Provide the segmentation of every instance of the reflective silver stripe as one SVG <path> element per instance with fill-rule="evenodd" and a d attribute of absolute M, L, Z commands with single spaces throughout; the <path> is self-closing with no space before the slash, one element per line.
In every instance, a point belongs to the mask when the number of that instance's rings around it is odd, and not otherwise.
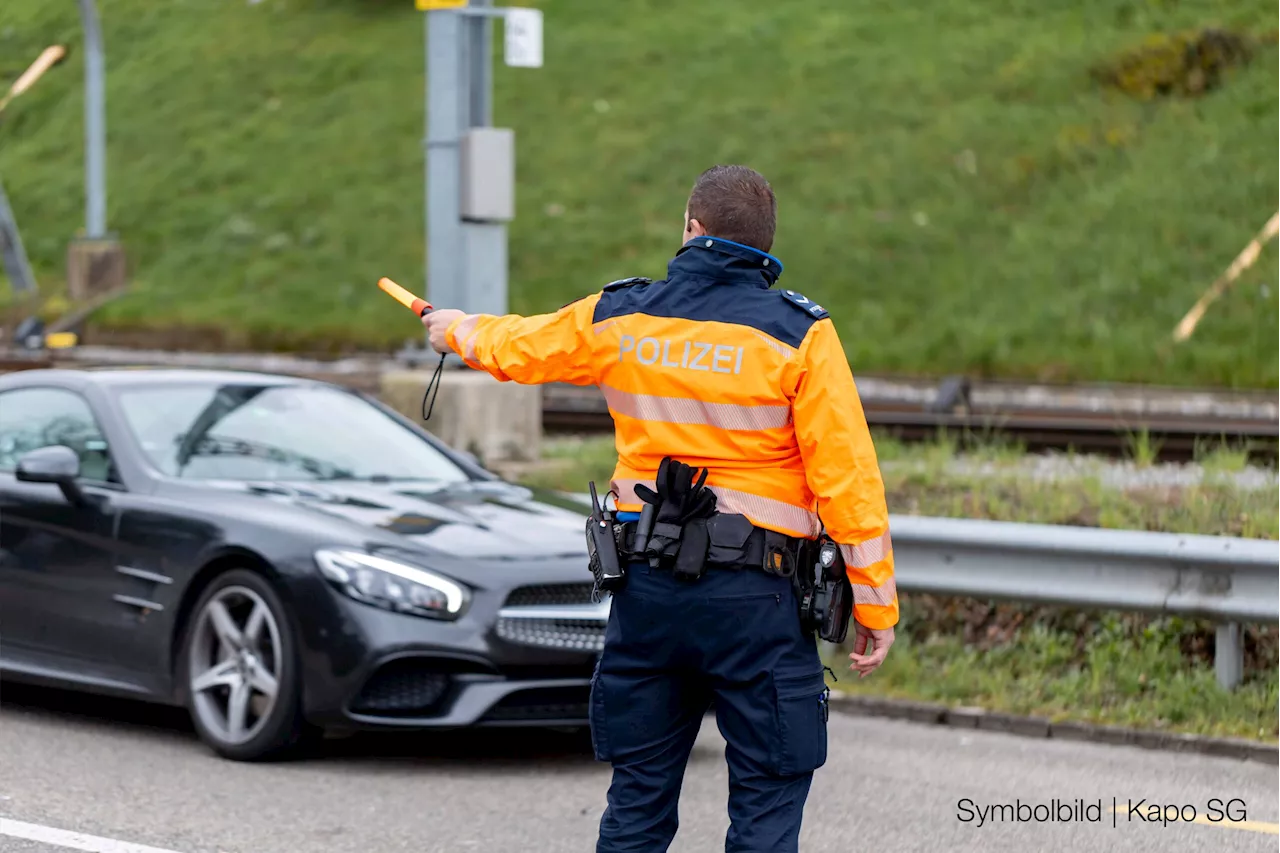
<path fill-rule="evenodd" d="M 463 358 L 469 361 L 475 361 L 474 348 L 476 333 L 475 328 L 481 316 L 477 314 L 464 317 L 459 323 L 455 331 L 454 337 Z"/>
<path fill-rule="evenodd" d="M 817 514 L 806 509 L 777 500 L 735 490 L 713 486 L 713 490 L 717 495 L 717 506 L 721 511 L 746 515 L 756 523 L 784 529 L 804 538 L 816 537 L 821 529 Z"/>
<path fill-rule="evenodd" d="M 794 535 L 808 538 L 817 537 L 820 528 L 817 514 L 798 506 L 737 490 L 711 485 L 712 490 L 717 496 L 717 507 L 721 512 L 743 514 L 758 525 L 782 529 Z M 654 489 L 654 480 L 612 480 L 611 486 L 618 496 L 617 503 L 633 504 L 641 502 L 635 493 L 635 485 L 642 484 Z"/>
<path fill-rule="evenodd" d="M 877 587 L 860 584 L 851 584 L 855 604 L 888 606 L 893 604 L 896 597 L 896 583 L 894 578 L 890 577 L 886 582 Z"/>
<path fill-rule="evenodd" d="M 847 566 L 862 569 L 867 568 L 883 560 L 892 553 L 892 545 L 889 531 L 886 530 L 883 534 L 855 545 L 840 544 L 840 550 Z"/>
<path fill-rule="evenodd" d="M 783 427 L 791 420 L 790 406 L 749 406 L 734 404 L 707 402 L 690 398 L 668 397 L 630 393 L 602 384 L 600 386 L 610 410 L 632 418 L 654 422 L 707 425 L 727 430 L 760 430 Z"/>
<path fill-rule="evenodd" d="M 773 349 L 785 359 L 789 359 L 795 354 L 794 350 L 767 336 L 758 332 L 753 332 L 754 335 L 767 345 Z"/>

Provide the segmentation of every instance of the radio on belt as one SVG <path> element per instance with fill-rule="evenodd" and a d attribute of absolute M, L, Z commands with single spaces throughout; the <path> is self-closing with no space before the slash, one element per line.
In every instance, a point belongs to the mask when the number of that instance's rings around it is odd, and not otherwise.
<path fill-rule="evenodd" d="M 625 581 L 625 570 L 619 559 L 615 535 L 613 514 L 606 509 L 602 508 L 598 499 L 595 483 L 591 481 L 589 486 L 592 503 L 592 512 L 586 523 L 586 536 L 589 558 L 589 567 L 595 581 L 595 592 L 596 598 L 602 591 L 612 593 L 621 588 Z"/>

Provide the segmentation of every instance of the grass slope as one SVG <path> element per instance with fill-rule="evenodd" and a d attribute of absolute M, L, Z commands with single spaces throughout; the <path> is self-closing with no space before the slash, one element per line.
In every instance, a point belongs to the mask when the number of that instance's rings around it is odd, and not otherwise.
<path fill-rule="evenodd" d="M 661 274 L 678 237 L 682 201 L 696 172 L 713 162 L 744 161 L 767 173 L 781 196 L 777 253 L 788 266 L 782 281 L 830 308 L 858 372 L 944 373 L 1269 386 L 1277 382 L 1276 253 L 1274 245 L 1180 348 L 1168 343 L 1173 324 L 1276 208 L 1278 111 L 1274 35 L 1254 61 L 1205 98 L 1140 101 L 1100 90 L 1088 70 L 1151 35 L 1210 25 L 1274 33 L 1275 7 L 1260 0 L 1094 0 L 1050 5 L 1032 0 L 928 0 L 907 4 L 705 0 L 694 20 L 678 0 L 546 0 L 546 67 L 539 70 L 496 68 L 495 120 L 518 131 L 518 218 L 511 228 L 512 311 L 548 311 L 616 277 Z M 136 293 L 105 311 L 100 328 L 165 332 L 172 343 L 286 347 L 383 346 L 417 335 L 412 321 L 371 286 L 381 273 L 415 285 L 423 279 L 422 22 L 409 0 L 264 0 L 257 2 L 99 0 L 108 52 L 109 222 L 127 244 Z M 75 3 L 7 0 L 0 7 L 0 83 L 7 85 L 48 43 L 68 44 L 71 57 L 7 109 L 0 127 L 0 168 L 43 290 L 59 290 L 66 242 L 83 223 L 81 41 Z"/>

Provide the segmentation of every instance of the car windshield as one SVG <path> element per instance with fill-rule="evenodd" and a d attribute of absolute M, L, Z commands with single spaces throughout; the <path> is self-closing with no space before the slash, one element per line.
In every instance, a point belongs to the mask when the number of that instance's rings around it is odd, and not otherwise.
<path fill-rule="evenodd" d="M 168 476 L 204 480 L 426 480 L 444 483 L 467 482 L 466 473 L 427 441 L 368 402 L 349 392 L 326 386 L 194 383 L 175 385 L 125 387 L 115 393 L 132 432 L 151 463 Z"/>

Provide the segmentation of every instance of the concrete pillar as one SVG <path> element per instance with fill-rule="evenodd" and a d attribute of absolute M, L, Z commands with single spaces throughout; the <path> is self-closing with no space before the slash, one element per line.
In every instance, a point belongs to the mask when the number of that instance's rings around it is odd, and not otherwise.
<path fill-rule="evenodd" d="M 84 302 L 104 294 L 121 290 L 126 284 L 126 266 L 123 248 L 118 242 L 108 239 L 98 240 L 83 239 L 72 241 L 68 246 L 67 269 L 68 298 L 74 303 Z"/>
<path fill-rule="evenodd" d="M 417 422 L 452 447 L 472 453 L 486 466 L 511 462 L 531 462 L 539 459 L 542 432 L 542 386 L 498 382 L 486 373 L 469 369 L 445 369 L 430 421 L 422 421 L 423 396 L 435 368 L 388 372 L 382 376 L 380 398 L 388 405 Z"/>

